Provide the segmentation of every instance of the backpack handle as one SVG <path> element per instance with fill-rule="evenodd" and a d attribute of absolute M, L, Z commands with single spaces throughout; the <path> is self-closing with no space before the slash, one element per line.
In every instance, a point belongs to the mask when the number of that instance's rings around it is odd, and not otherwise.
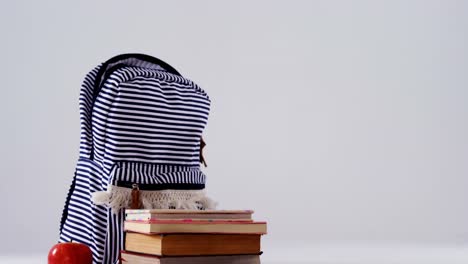
<path fill-rule="evenodd" d="M 123 62 L 119 64 L 119 61 L 123 61 L 127 59 L 137 59 L 143 61 L 152 63 L 158 65 L 162 68 L 170 73 L 175 75 L 182 76 L 179 72 L 170 65 L 162 60 L 152 56 L 144 54 L 136 53 L 129 53 L 125 54 L 121 54 L 111 58 L 102 64 L 96 76 L 93 92 L 93 104 L 96 99 L 101 89 L 102 83 L 113 72 L 118 69 L 127 65 Z"/>

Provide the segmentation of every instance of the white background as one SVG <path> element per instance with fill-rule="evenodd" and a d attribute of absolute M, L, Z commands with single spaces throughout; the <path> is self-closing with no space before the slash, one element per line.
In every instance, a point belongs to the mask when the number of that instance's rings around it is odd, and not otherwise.
<path fill-rule="evenodd" d="M 84 75 L 96 65 L 117 54 L 130 52 L 147 53 L 166 61 L 206 90 L 214 102 L 206 131 L 208 192 L 225 209 L 255 209 L 255 219 L 269 221 L 269 234 L 263 238 L 264 260 L 287 263 L 292 260 L 310 263 L 414 263 L 457 263 L 468 258 L 465 248 L 468 243 L 468 103 L 468 1 L 138 1 L 1 1 L 0 7 L 1 141 L 0 156 L 2 172 L 1 195 L 2 206 L 0 252 L 2 256 L 28 255 L 44 257 L 58 238 L 59 221 L 78 155 L 79 135 L 78 94 Z M 372 255 L 382 256 L 378 262 L 372 260 Z"/>

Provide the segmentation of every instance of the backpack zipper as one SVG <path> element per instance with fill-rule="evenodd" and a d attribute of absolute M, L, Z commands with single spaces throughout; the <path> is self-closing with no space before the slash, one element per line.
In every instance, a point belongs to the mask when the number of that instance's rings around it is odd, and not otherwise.
<path fill-rule="evenodd" d="M 146 184 L 138 183 L 131 181 L 117 181 L 117 187 L 131 188 L 132 190 L 136 189 L 139 191 L 150 191 L 165 190 L 169 189 L 176 190 L 200 190 L 205 188 L 205 184 L 199 184 L 177 183 L 173 183 L 151 184 Z"/>

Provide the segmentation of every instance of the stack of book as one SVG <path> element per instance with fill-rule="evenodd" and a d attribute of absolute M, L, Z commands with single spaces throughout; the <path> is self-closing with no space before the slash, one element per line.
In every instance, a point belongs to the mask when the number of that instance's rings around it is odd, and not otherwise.
<path fill-rule="evenodd" d="M 125 237 L 125 249 L 121 253 L 121 263 L 126 264 L 232 264 L 259 264 L 261 251 L 260 244 L 261 236 L 267 233 L 266 222 L 253 221 L 252 217 L 253 211 L 249 210 L 176 210 L 153 209 L 151 210 L 126 210 L 126 219 L 124 223 Z"/>

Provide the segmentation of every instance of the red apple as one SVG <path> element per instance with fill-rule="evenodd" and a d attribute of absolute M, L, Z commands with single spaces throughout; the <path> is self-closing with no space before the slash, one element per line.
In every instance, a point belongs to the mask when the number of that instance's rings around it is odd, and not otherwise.
<path fill-rule="evenodd" d="M 90 249 L 87 245 L 79 243 L 71 242 L 64 243 L 60 243 L 53 246 L 50 250 L 48 256 L 48 264 L 92 264 L 92 253 Z"/>

